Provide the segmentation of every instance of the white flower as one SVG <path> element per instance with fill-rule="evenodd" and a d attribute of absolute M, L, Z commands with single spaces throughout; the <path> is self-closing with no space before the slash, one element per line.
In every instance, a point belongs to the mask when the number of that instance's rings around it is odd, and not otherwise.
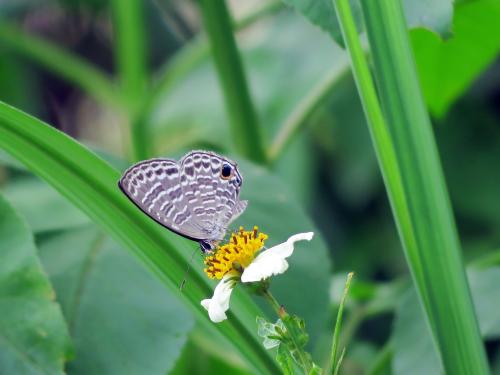
<path fill-rule="evenodd" d="M 222 321 L 228 319 L 225 313 L 229 308 L 229 302 L 232 291 L 236 283 L 234 280 L 235 274 L 230 273 L 225 275 L 217 285 L 214 291 L 214 293 L 211 299 L 205 299 L 201 301 L 201 305 L 207 310 L 210 318 L 213 322 L 218 323 Z"/>
<path fill-rule="evenodd" d="M 246 269 L 245 268 L 241 276 L 241 281 L 245 283 L 248 282 L 255 282 L 263 280 L 271 276 L 284 273 L 288 268 L 289 264 L 286 260 L 293 252 L 295 242 L 303 240 L 311 240 L 313 236 L 313 232 L 309 232 L 307 233 L 301 233 L 293 235 L 285 242 L 275 246 L 259 254 Z"/>
<path fill-rule="evenodd" d="M 226 312 L 229 308 L 229 302 L 232 291 L 237 283 L 238 275 L 242 283 L 256 282 L 264 280 L 274 275 L 282 274 L 287 270 L 289 265 L 286 259 L 293 254 L 295 242 L 305 240 L 310 241 L 313 237 L 313 232 L 295 234 L 286 241 L 260 253 L 254 258 L 253 256 L 262 246 L 267 236 L 257 235 L 257 230 L 255 227 L 253 232 L 245 232 L 241 229 L 239 235 L 233 235 L 234 244 L 225 245 L 230 249 L 222 253 L 223 258 L 229 258 L 225 266 L 236 264 L 241 268 L 236 269 L 231 268 L 224 275 L 216 287 L 212 298 L 201 301 L 202 306 L 207 310 L 210 318 L 213 322 L 217 323 L 227 319 Z M 209 276 L 221 272 L 219 268 L 223 266 L 218 262 L 221 257 L 216 254 L 208 258 L 206 262 L 208 266 L 205 271 Z M 261 247 L 255 246 L 258 240 L 262 245 Z M 233 251 L 235 247 L 239 249 L 237 252 Z"/>

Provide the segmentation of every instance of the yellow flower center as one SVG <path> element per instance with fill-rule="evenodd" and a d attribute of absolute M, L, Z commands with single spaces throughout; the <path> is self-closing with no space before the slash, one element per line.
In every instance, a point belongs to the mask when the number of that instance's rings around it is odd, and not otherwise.
<path fill-rule="evenodd" d="M 253 260 L 258 252 L 263 248 L 265 240 L 269 237 L 266 234 L 257 232 L 259 227 L 255 226 L 252 231 L 244 231 L 242 226 L 237 233 L 232 233 L 229 243 L 216 247 L 214 254 L 206 257 L 204 261 L 206 267 L 204 270 L 208 277 L 214 279 L 221 279 L 227 273 L 231 271 L 236 271 L 241 273 L 242 269 L 246 268 Z"/>

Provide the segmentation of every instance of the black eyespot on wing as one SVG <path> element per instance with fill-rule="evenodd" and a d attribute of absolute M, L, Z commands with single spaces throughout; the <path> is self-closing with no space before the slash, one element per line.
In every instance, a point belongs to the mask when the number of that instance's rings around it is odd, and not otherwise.
<path fill-rule="evenodd" d="M 228 179 L 231 177 L 232 171 L 232 167 L 228 164 L 223 164 L 221 171 L 221 177 L 224 179 Z"/>

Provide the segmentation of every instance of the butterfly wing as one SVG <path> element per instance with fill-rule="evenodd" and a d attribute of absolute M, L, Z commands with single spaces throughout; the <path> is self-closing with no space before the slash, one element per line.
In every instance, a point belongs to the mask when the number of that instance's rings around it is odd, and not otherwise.
<path fill-rule="evenodd" d="M 202 151 L 194 151 L 189 153 L 181 159 L 181 184 L 187 204 L 191 209 L 193 215 L 192 220 L 206 232 L 206 240 L 219 240 L 223 239 L 229 223 L 243 212 L 246 207 L 246 201 L 239 201 L 239 196 L 242 178 L 235 163 L 214 153 Z M 229 165 L 231 169 L 231 175 L 225 179 L 221 173 L 223 165 Z"/>
<path fill-rule="evenodd" d="M 205 234 L 192 218 L 192 214 L 190 209 L 187 205 L 183 195 L 183 190 L 181 186 L 181 176 L 179 164 L 175 161 L 170 159 L 151 159 L 135 164 L 126 170 L 119 182 L 119 186 L 128 198 L 134 203 L 145 213 L 160 224 L 177 233 L 192 240 L 200 240 L 205 238 Z"/>

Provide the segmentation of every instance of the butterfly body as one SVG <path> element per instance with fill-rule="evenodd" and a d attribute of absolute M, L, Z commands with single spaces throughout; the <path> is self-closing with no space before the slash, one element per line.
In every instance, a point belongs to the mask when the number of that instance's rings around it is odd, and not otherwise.
<path fill-rule="evenodd" d="M 145 213 L 160 224 L 180 235 L 200 243 L 201 250 L 205 252 L 211 250 L 224 238 L 228 225 L 244 211 L 247 205 L 247 201 L 239 201 L 239 194 L 243 179 L 235 163 L 228 159 L 215 153 L 206 151 L 192 151 L 178 161 L 160 158 L 143 161 L 136 164 L 127 169 L 119 181 L 119 186 L 126 196 Z"/>

